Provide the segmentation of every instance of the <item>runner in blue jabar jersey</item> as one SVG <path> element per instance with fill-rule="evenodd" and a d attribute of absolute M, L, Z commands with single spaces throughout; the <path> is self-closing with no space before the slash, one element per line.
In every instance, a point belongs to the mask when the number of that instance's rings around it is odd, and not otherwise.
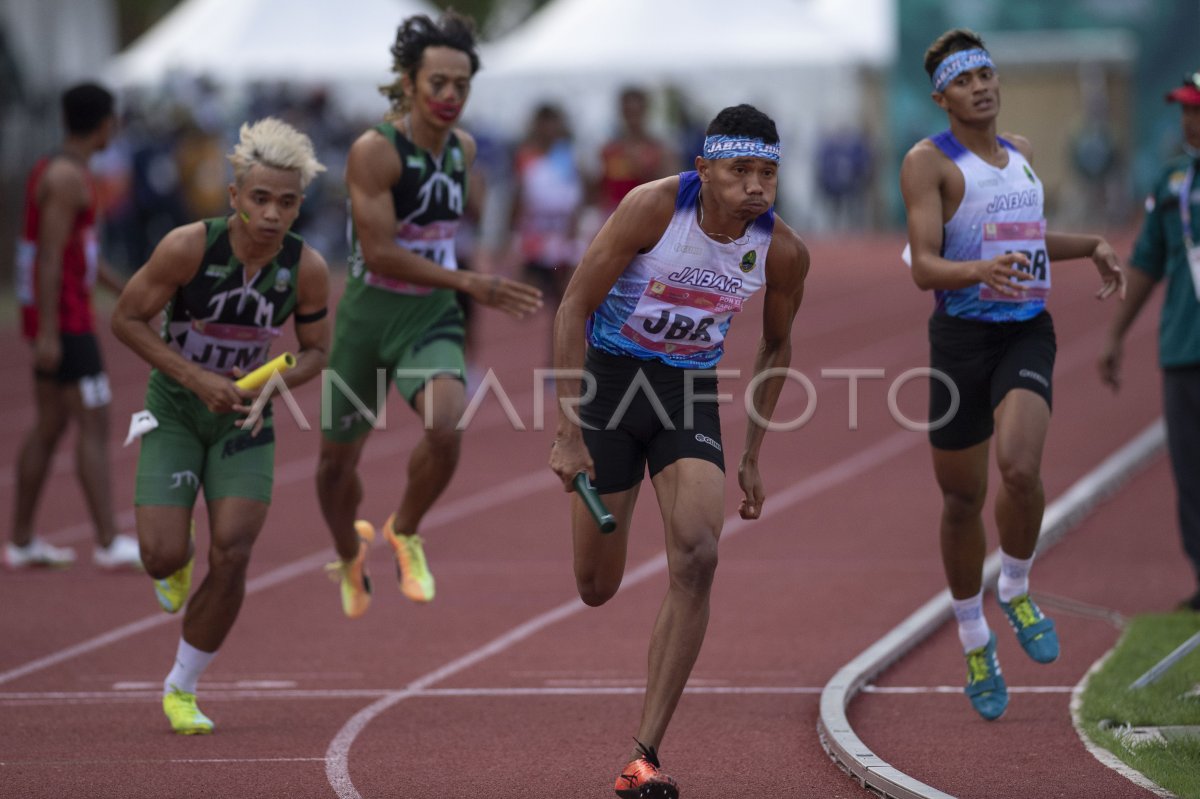
<path fill-rule="evenodd" d="M 940 533 L 942 555 L 968 666 L 967 696 L 983 718 L 997 719 L 1007 707 L 1008 694 L 996 657 L 996 643 L 982 612 L 982 572 L 986 546 L 982 516 L 986 490 L 989 445 L 994 436 L 1001 481 L 995 508 L 1003 565 L 998 587 L 1000 603 L 1027 654 L 1041 663 L 1056 659 L 1059 647 L 1053 624 L 1029 598 L 1028 581 L 1045 505 L 1039 466 L 1050 416 L 1052 372 L 1056 349 L 1054 327 L 1045 306 L 1051 287 L 1051 264 L 1060 260 L 1091 258 L 1101 275 L 1100 299 L 1124 291 L 1125 279 L 1113 249 L 1101 237 L 1047 232 L 1043 186 L 1033 167 L 1032 149 L 1024 137 L 996 134 L 1000 97 L 997 72 L 979 36 L 958 28 L 941 35 L 926 52 L 925 67 L 933 85 L 932 99 L 948 114 L 949 130 L 914 145 L 900 169 L 910 245 L 905 254 L 917 286 L 935 292 L 935 310 L 929 322 L 932 375 L 930 386 L 930 432 L 935 474 L 944 499 Z"/>
<path fill-rule="evenodd" d="M 765 495 L 757 464 L 759 450 L 782 386 L 783 376 L 762 379 L 767 370 L 785 371 L 791 358 L 790 335 L 809 267 L 808 251 L 799 236 L 773 214 L 780 149 L 775 124 L 759 110 L 745 105 L 724 109 L 709 126 L 703 154 L 695 159 L 696 170 L 642 185 L 626 196 L 586 252 L 566 292 L 555 321 L 555 367 L 583 372 L 595 389 L 576 420 L 567 410 L 580 400 L 580 381 L 558 378 L 559 419 L 549 464 L 570 491 L 576 474 L 588 472 L 619 524 L 614 532 L 603 536 L 577 496 L 572 504 L 576 586 L 584 603 L 599 607 L 615 595 L 624 573 L 630 519 L 647 466 L 664 521 L 670 583 L 651 638 L 647 686 L 635 750 L 614 785 L 619 797 L 677 797 L 676 782 L 661 771 L 656 753 L 698 654 L 705 632 L 724 511 L 724 464 L 715 372 L 732 319 L 752 294 L 765 288 L 762 337 L 755 363 L 754 415 L 739 467 L 743 519 L 758 518 Z"/>

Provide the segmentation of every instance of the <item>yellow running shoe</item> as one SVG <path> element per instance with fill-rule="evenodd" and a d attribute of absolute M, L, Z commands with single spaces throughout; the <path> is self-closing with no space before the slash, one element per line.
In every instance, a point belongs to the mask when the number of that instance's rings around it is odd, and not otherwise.
<path fill-rule="evenodd" d="M 192 553 L 188 561 L 181 569 L 165 578 L 154 580 L 154 588 L 155 594 L 162 609 L 168 613 L 176 613 L 186 602 L 190 592 L 190 588 L 195 559 L 195 525 L 193 520 L 191 524 L 189 547 Z"/>
<path fill-rule="evenodd" d="M 397 563 L 397 573 L 399 584 L 404 595 L 414 602 L 427 603 L 434 599 L 435 591 L 435 584 L 433 576 L 429 570 L 423 550 L 423 539 L 418 535 L 407 535 L 395 533 L 394 514 L 388 518 L 383 527 L 384 534 L 394 550 Z"/>
<path fill-rule="evenodd" d="M 367 521 L 357 520 L 354 526 L 359 539 L 359 551 L 352 561 L 338 560 L 325 566 L 325 570 L 333 580 L 340 583 L 342 604 L 345 615 L 352 619 L 362 616 L 369 607 L 371 596 L 371 582 L 365 570 L 365 561 L 369 545 L 374 540 L 375 534 L 373 526 Z"/>
<path fill-rule="evenodd" d="M 198 709 L 195 694 L 182 691 L 172 685 L 170 692 L 163 696 L 163 709 L 174 731 L 178 734 L 187 735 L 208 734 L 212 733 L 214 725 L 210 719 Z"/>

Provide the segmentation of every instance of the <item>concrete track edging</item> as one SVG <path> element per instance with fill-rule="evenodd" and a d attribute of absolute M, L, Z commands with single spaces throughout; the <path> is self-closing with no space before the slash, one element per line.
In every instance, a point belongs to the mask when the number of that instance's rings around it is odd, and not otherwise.
<path fill-rule="evenodd" d="M 866 789 L 889 799 L 949 799 L 953 797 L 893 767 L 867 747 L 850 726 L 846 712 L 849 703 L 863 686 L 898 660 L 953 616 L 949 591 L 943 590 L 929 600 L 896 627 L 840 669 L 822 689 L 817 729 L 822 745 L 833 761 Z M 1043 552 L 1058 541 L 1098 505 L 1149 464 L 1165 446 L 1165 427 L 1161 417 L 1075 483 L 1045 510 L 1037 551 Z M 995 551 L 985 560 L 984 585 L 993 588 L 999 572 L 999 552 Z"/>

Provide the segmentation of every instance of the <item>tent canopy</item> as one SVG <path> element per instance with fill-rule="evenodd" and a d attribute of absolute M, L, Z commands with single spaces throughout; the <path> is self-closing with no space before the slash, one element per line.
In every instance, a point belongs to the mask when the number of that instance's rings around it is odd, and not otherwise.
<path fill-rule="evenodd" d="M 255 81 L 290 81 L 335 86 L 355 97 L 373 97 L 375 87 L 390 80 L 391 58 L 390 51 L 398 24 L 407 16 L 420 13 L 436 15 L 439 11 L 425 0 L 355 0 L 345 3 L 322 0 L 185 0 L 111 62 L 106 77 L 120 87 L 158 86 L 173 72 L 208 76 L 220 85 L 237 87 Z"/>
<path fill-rule="evenodd" d="M 898 46 L 896 0 L 759 0 L 741 10 L 722 0 L 554 0 L 514 32 L 482 50 L 483 68 L 474 82 L 466 123 L 509 137 L 521 135 L 536 104 L 555 102 L 566 112 L 585 163 L 617 126 L 617 96 L 622 86 L 636 84 L 653 91 L 670 87 L 680 94 L 692 113 L 706 122 L 724 106 L 748 102 L 772 116 L 778 125 L 784 149 L 779 197 L 789 222 L 819 228 L 825 221 L 815 190 L 816 143 L 832 130 L 869 128 L 865 89 L 866 75 L 891 67 Z"/>
<path fill-rule="evenodd" d="M 896 50 L 894 14 L 889 0 L 757 0 L 742 11 L 723 0 L 556 0 L 503 40 L 488 49 L 488 71 L 496 75 L 540 75 L 548 70 L 567 72 L 604 70 L 632 74 L 645 71 L 669 73 L 704 72 L 732 65 L 740 68 L 782 66 L 807 63 L 883 65 L 891 62 Z"/>

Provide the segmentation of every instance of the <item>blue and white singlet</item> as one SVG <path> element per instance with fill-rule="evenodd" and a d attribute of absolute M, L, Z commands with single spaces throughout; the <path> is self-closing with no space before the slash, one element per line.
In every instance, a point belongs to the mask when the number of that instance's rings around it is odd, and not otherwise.
<path fill-rule="evenodd" d="M 661 362 L 681 368 L 713 368 L 723 355 L 724 339 L 734 314 L 742 310 L 745 301 L 765 284 L 765 265 L 774 225 L 773 208 L 760 215 L 750 224 L 745 236 L 732 243 L 717 242 L 701 231 L 697 222 L 697 206 L 701 184 L 696 171 L 682 173 L 673 216 L 662 237 L 652 249 L 635 257 L 616 281 L 604 301 L 588 320 L 587 335 L 591 346 L 608 353 Z"/>
<path fill-rule="evenodd" d="M 947 130 L 930 139 L 962 171 L 965 188 L 962 201 L 952 218 L 944 225 L 943 258 L 956 261 L 987 260 L 1004 253 L 1018 251 L 1025 253 L 1031 263 L 1027 269 L 1036 279 L 1024 282 L 1026 290 L 1023 297 L 1016 299 L 1000 294 L 982 283 L 956 290 L 935 290 L 936 304 L 935 313 L 992 322 L 1027 320 L 1037 315 L 1044 309 L 1051 284 L 1050 266 L 1045 243 L 1044 193 L 1042 183 L 1025 158 L 1013 144 L 1002 138 L 998 139 L 1008 151 L 1008 164 L 1003 168 L 994 167 L 965 147 Z"/>

